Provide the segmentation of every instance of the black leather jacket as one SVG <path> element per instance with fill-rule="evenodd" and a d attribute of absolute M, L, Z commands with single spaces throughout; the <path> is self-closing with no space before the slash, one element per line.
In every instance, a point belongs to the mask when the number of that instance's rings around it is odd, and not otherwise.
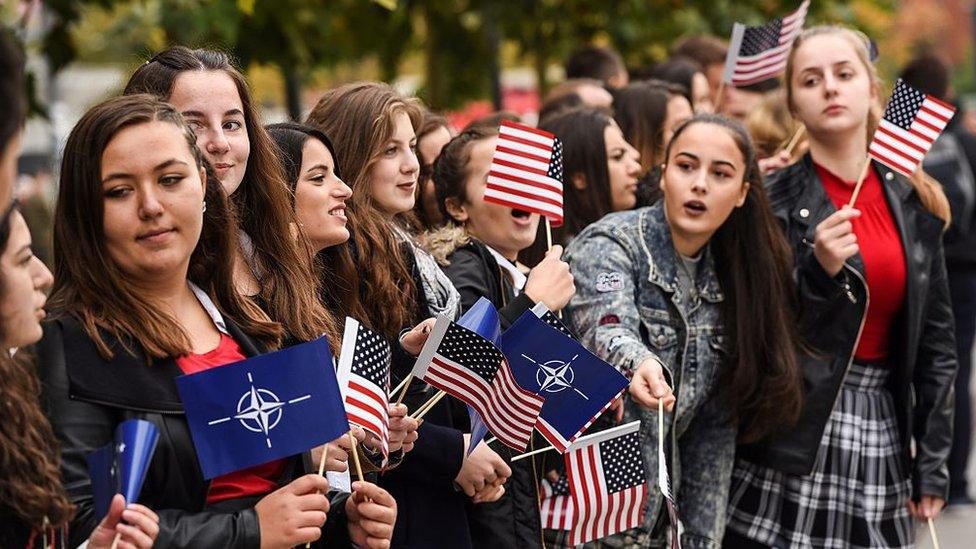
<path fill-rule="evenodd" d="M 105 361 L 77 319 L 66 315 L 44 324 L 44 336 L 37 348 L 37 364 L 43 385 L 42 400 L 61 447 L 63 479 L 71 501 L 77 506 L 77 514 L 70 527 L 71 548 L 82 543 L 96 526 L 86 456 L 112 439 L 116 425 L 125 420 L 136 418 L 151 421 L 159 428 L 160 438 L 146 477 L 139 502 L 153 509 L 160 517 L 160 532 L 155 543 L 156 547 L 196 549 L 260 548 L 260 532 L 257 514 L 253 506 L 257 498 L 226 501 L 210 508 L 205 504 L 210 483 L 203 478 L 174 379 L 183 373 L 173 359 L 157 360 L 150 366 L 136 344 L 129 345 L 133 352 L 126 351 L 119 340 L 107 339 L 114 352 L 113 360 Z M 331 508 L 318 547 L 349 547 L 344 495 L 334 491 L 330 494 Z M 291 458 L 279 486 L 313 470 L 308 452 Z M 225 325 L 246 356 L 258 355 L 264 350 L 228 320 Z"/>
<path fill-rule="evenodd" d="M 946 462 L 952 441 L 953 382 L 957 367 L 954 339 L 954 323 L 947 284 L 942 241 L 944 223 L 923 207 L 909 180 L 876 162 L 888 204 L 904 246 L 907 272 L 905 301 L 891 340 L 889 388 L 894 400 L 904 459 L 913 479 L 914 499 L 924 494 L 945 498 L 949 483 Z M 826 194 L 808 154 L 802 160 L 769 177 L 766 188 L 773 211 L 784 228 L 795 255 L 795 275 L 800 295 L 800 333 L 816 352 L 801 357 L 805 383 L 805 403 L 800 420 L 792 430 L 756 445 L 740 447 L 740 456 L 795 475 L 811 473 L 826 424 L 851 363 L 863 325 L 869 297 L 861 255 L 849 259 L 839 275 L 831 279 L 812 253 L 816 225 L 837 210 Z M 911 458 L 910 441 L 914 438 L 917 454 Z"/>

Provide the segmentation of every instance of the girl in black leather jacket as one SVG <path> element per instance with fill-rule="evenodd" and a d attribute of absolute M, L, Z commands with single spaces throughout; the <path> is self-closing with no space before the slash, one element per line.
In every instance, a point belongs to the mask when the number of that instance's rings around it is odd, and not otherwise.
<path fill-rule="evenodd" d="M 846 208 L 867 159 L 866 149 L 880 118 L 880 88 L 864 36 L 840 27 L 818 27 L 807 30 L 794 42 L 786 72 L 788 106 L 807 129 L 811 152 L 798 162 L 773 175 L 766 183 L 771 204 L 793 247 L 799 293 L 799 328 L 810 348 L 801 357 L 806 385 L 805 403 L 798 423 L 791 429 L 756 445 L 740 447 L 731 490 L 726 547 L 913 547 L 915 530 L 910 517 L 935 518 L 944 503 L 948 486 L 946 462 L 951 443 L 952 390 L 956 359 L 941 237 L 948 218 L 948 204 L 939 186 L 919 172 L 908 179 L 873 161 L 853 208 Z"/>

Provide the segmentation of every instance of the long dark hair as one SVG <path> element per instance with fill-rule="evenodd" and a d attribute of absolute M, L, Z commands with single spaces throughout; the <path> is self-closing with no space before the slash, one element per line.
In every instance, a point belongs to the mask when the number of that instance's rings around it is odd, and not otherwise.
<path fill-rule="evenodd" d="M 173 107 L 150 95 L 139 94 L 113 98 L 94 107 L 83 116 L 69 135 L 64 151 L 59 192 L 54 218 L 54 284 L 51 300 L 51 309 L 76 315 L 104 358 L 110 358 L 112 353 L 101 332 L 106 330 L 120 340 L 137 342 L 149 358 L 179 357 L 193 350 L 189 338 L 175 318 L 154 304 L 141 299 L 139 291 L 111 258 L 105 247 L 104 224 L 104 202 L 101 183 L 101 157 L 107 145 L 123 129 L 156 121 L 172 124 L 180 128 L 198 167 L 205 167 L 207 175 L 202 233 L 190 259 L 188 278 L 213 297 L 218 307 L 247 333 L 276 346 L 282 335 L 281 325 L 271 321 L 251 300 L 240 295 L 233 282 L 233 269 L 237 238 L 237 221 L 223 188 L 197 146 L 195 136 L 182 117 Z"/>
<path fill-rule="evenodd" d="M 646 174 L 662 160 L 664 149 L 664 128 L 667 115 L 669 99 L 668 91 L 661 86 L 648 81 L 638 81 L 619 89 L 613 90 L 614 119 L 620 127 L 625 139 L 641 153 L 642 175 Z"/>
<path fill-rule="evenodd" d="M 0 425 L 0 506 L 15 513 L 34 529 L 43 528 L 45 518 L 54 526 L 66 525 L 75 510 L 69 501 L 61 480 L 58 444 L 51 427 L 39 404 L 40 384 L 24 350 L 12 357 L 3 348 L 0 352 L 0 412 L 4 418 Z M 12 221 L 18 206 L 14 203 L 6 208 L 0 221 L 0 254 L 5 252 L 9 239 Z M 0 270 L 0 296 L 5 295 L 3 274 Z"/>
<path fill-rule="evenodd" d="M 314 278 L 306 253 L 294 236 L 295 216 L 289 191 L 273 143 L 262 125 L 245 78 L 232 64 L 228 54 L 217 51 L 176 46 L 159 53 L 136 70 L 127 83 L 124 94 L 149 93 L 168 101 L 178 75 L 187 71 L 219 71 L 229 76 L 234 82 L 241 100 L 250 147 L 250 152 L 242 183 L 229 199 L 239 218 L 239 226 L 254 244 L 254 259 L 261 274 L 260 297 L 272 319 L 281 323 L 289 334 L 300 340 L 312 340 L 331 330 L 330 317 L 319 302 Z"/>
<path fill-rule="evenodd" d="M 0 28 L 0 152 L 4 151 L 12 139 L 24 124 L 27 111 L 27 106 L 24 87 L 24 58 L 8 30 Z M 4 208 L 8 205 L 3 203 L 0 207 Z"/>
<path fill-rule="evenodd" d="M 782 427 L 789 426 L 798 419 L 802 402 L 802 377 L 796 354 L 801 347 L 796 318 L 797 295 L 792 276 L 793 261 L 791 249 L 770 207 L 752 143 L 743 127 L 737 123 L 716 115 L 695 115 L 677 128 L 666 152 L 666 159 L 670 160 L 671 146 L 688 127 L 707 124 L 727 133 L 735 142 L 745 161 L 746 170 L 744 181 L 749 187 L 744 204 L 735 209 L 713 236 L 710 244 L 720 285 L 725 297 L 720 306 L 723 323 L 729 340 L 727 373 L 722 385 L 722 394 L 740 422 L 739 436 L 740 442 L 754 442 Z"/>
<path fill-rule="evenodd" d="M 357 291 L 355 296 L 334 295 L 330 301 L 339 304 L 357 302 L 368 314 L 358 319 L 390 338 L 395 338 L 401 329 L 415 323 L 416 291 L 407 256 L 394 233 L 394 229 L 377 208 L 369 179 L 370 168 L 379 160 L 384 145 L 394 134 L 394 116 L 401 112 L 407 114 L 414 129 L 420 126 L 422 111 L 416 102 L 403 96 L 387 84 L 375 82 L 358 82 L 327 91 L 311 111 L 306 122 L 334 139 L 338 155 L 336 161 L 354 194 L 348 202 L 349 227 L 356 247 L 355 261 L 359 283 L 343 288 L 330 288 L 338 292 Z M 351 311 L 338 311 L 352 317 Z"/>

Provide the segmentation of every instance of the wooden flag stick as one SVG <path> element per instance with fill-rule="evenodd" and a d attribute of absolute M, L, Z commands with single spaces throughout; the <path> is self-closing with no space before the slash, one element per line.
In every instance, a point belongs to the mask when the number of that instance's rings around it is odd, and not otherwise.
<path fill-rule="evenodd" d="M 783 150 L 788 155 L 792 156 L 793 152 L 795 148 L 799 143 L 801 139 L 805 134 L 805 125 L 800 124 L 796 130 L 793 136 L 789 142 Z"/>
<path fill-rule="evenodd" d="M 431 398 L 417 409 L 411 416 L 414 419 L 420 419 L 442 399 L 448 394 L 444 391 L 439 391 L 435 396 Z"/>
<path fill-rule="evenodd" d="M 664 428 L 663 415 L 664 417 L 663 399 L 658 399 L 658 446 L 658 456 L 660 457 L 664 456 L 663 444 L 664 434 Z M 663 465 L 659 464 L 659 468 Z"/>
<path fill-rule="evenodd" d="M 492 437 L 486 440 L 485 441 L 486 445 L 489 445 L 494 442 L 497 441 L 497 437 Z"/>
<path fill-rule="evenodd" d="M 353 459 L 354 464 L 358 478 L 361 482 L 364 481 L 364 477 L 358 453 L 357 446 L 357 441 L 351 431 L 347 432 L 351 443 L 351 452 Z"/>
<path fill-rule="evenodd" d="M 121 538 L 121 533 L 116 533 L 115 537 L 113 539 L 110 549 L 117 549 L 119 543 Z"/>
<path fill-rule="evenodd" d="M 405 379 L 393 392 L 395 393 L 402 385 L 402 389 L 396 401 L 397 405 L 401 404 L 406 393 L 413 376 L 411 372 Z"/>
<path fill-rule="evenodd" d="M 723 77 L 723 79 L 720 83 L 714 102 L 714 112 L 719 114 L 720 107 L 723 101 L 724 90 L 726 83 Z"/>
<path fill-rule="evenodd" d="M 555 447 L 551 445 L 537 450 L 536 450 L 525 453 L 512 457 L 509 461 L 514 461 L 518 460 L 555 449 Z"/>
<path fill-rule="evenodd" d="M 848 209 L 853 207 L 858 196 L 871 164 L 870 158 L 867 158 L 861 172 L 859 176 L 852 195 L 847 205 Z"/>
<path fill-rule="evenodd" d="M 937 533 L 935 529 L 934 522 L 932 518 L 928 518 L 927 521 L 928 526 L 931 538 L 933 543 L 934 549 L 940 549 L 940 545 L 938 539 Z"/>
<path fill-rule="evenodd" d="M 547 251 L 552 249 L 553 244 L 552 235 L 551 225 L 550 221 L 548 217 L 544 217 L 544 221 L 545 225 L 547 242 Z"/>

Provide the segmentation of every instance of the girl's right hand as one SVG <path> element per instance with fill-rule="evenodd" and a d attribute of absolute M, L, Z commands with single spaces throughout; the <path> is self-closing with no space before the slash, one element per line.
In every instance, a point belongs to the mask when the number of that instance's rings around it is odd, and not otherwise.
<path fill-rule="evenodd" d="M 543 302 L 552 311 L 562 310 L 576 292 L 573 276 L 570 272 L 569 265 L 561 259 L 563 248 L 559 245 L 555 245 L 546 254 L 543 260 L 538 263 L 529 273 L 524 290 L 527 296 L 536 302 Z"/>
<path fill-rule="evenodd" d="M 259 521 L 261 549 L 285 549 L 318 540 L 321 535 L 321 527 L 325 524 L 330 505 L 325 494 L 330 487 L 325 477 L 314 474 L 308 474 L 297 479 L 261 499 L 254 507 Z"/>
<path fill-rule="evenodd" d="M 861 212 L 855 209 L 846 207 L 837 211 L 825 219 L 816 227 L 814 241 L 814 255 L 825 271 L 832 278 L 837 276 L 847 259 L 858 253 L 859 249 L 856 236 L 853 232 L 851 220 L 860 216 Z"/>
<path fill-rule="evenodd" d="M 637 403 L 649 408 L 656 410 L 658 406 L 659 400 L 663 400 L 664 408 L 672 412 L 676 400 L 672 390 L 666 381 L 662 364 L 656 358 L 648 358 L 641 362 L 635 370 L 629 386 L 629 392 L 631 396 Z"/>
<path fill-rule="evenodd" d="M 120 534 L 120 538 L 117 549 L 148 549 L 152 547 L 159 532 L 159 517 L 150 509 L 142 505 L 136 504 L 126 506 L 124 497 L 120 494 L 116 494 L 111 501 L 109 511 L 105 518 L 100 522 L 89 538 L 88 549 L 107 549 L 111 547 L 116 535 Z"/>

